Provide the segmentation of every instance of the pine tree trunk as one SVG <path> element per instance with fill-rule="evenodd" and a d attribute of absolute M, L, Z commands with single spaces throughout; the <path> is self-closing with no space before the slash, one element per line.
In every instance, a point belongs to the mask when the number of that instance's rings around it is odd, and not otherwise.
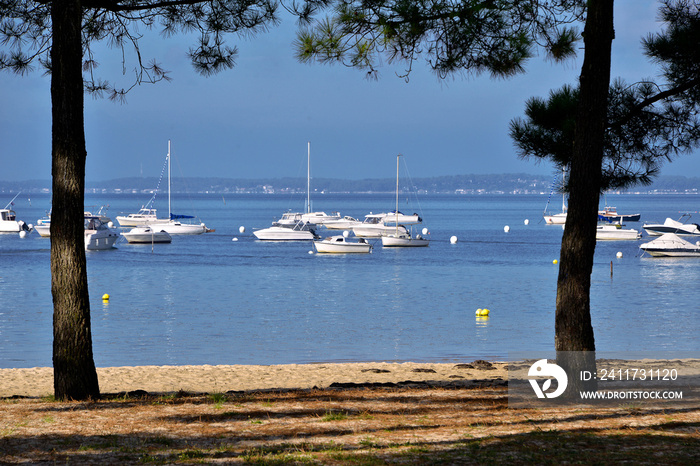
<path fill-rule="evenodd" d="M 93 358 L 83 222 L 86 151 L 84 131 L 81 27 L 82 11 L 80 0 L 53 0 L 51 13 L 53 29 L 51 90 L 52 104 L 52 181 L 51 252 L 52 292 L 54 308 L 54 338 L 53 345 L 54 391 L 56 399 L 70 399 L 79 400 L 100 398 L 96 369 Z"/>
<path fill-rule="evenodd" d="M 590 294 L 591 277 L 596 241 L 597 214 L 601 185 L 604 136 L 607 115 L 608 93 L 610 78 L 611 47 L 614 34 L 613 23 L 613 0 L 589 0 L 584 35 L 585 51 L 580 80 L 580 103 L 577 115 L 572 158 L 569 176 L 569 210 L 562 240 L 557 291 L 555 322 L 555 347 L 558 353 L 557 360 L 567 365 L 568 358 L 558 356 L 560 352 L 595 352 L 594 334 L 591 321 Z M 576 374 L 568 371 L 570 376 Z"/>

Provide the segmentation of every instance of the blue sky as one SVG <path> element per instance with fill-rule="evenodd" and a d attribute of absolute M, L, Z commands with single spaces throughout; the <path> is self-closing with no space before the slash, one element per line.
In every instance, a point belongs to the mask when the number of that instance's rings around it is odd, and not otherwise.
<path fill-rule="evenodd" d="M 522 114 L 527 98 L 544 95 L 565 83 L 575 84 L 583 57 L 558 65 L 535 56 L 529 63 L 526 74 L 507 80 L 494 80 L 486 76 L 437 79 L 422 62 L 416 65 L 408 83 L 395 75 L 402 68 L 382 65 L 378 81 L 364 79 L 363 72 L 338 65 L 300 64 L 293 57 L 294 22 L 288 19 L 280 27 L 251 39 L 229 38 L 239 49 L 236 68 L 205 79 L 194 72 L 185 54 L 191 42 L 181 36 L 165 40 L 155 34 L 140 44 L 144 59 L 156 58 L 174 80 L 132 89 L 125 105 L 86 97 L 87 181 L 95 181 L 134 176 L 158 176 L 171 139 L 175 176 L 217 176 L 237 178 L 274 178 L 305 175 L 307 141 L 311 142 L 312 176 L 355 179 L 393 177 L 396 153 L 403 153 L 412 177 L 464 174 L 516 173 L 554 174 L 553 166 L 518 160 L 508 133 L 508 122 Z M 4 72 L 0 73 L 0 133 L 3 180 L 50 179 L 50 102 L 49 79 L 37 71 L 23 78 Z M 641 54 L 640 37 L 658 29 L 657 14 L 658 2 L 649 0 L 617 0 L 612 75 L 632 82 L 657 73 Z M 130 75 L 121 76 L 120 54 L 113 51 L 98 57 L 100 77 L 128 85 Z M 700 161 L 695 154 L 687 155 L 664 168 L 662 174 L 697 175 Z"/>

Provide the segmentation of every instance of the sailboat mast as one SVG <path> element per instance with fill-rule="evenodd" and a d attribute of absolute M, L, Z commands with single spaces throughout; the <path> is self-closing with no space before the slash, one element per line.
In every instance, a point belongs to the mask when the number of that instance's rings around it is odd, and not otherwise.
<path fill-rule="evenodd" d="M 395 233 L 398 238 L 398 221 L 399 213 L 398 209 L 399 195 L 399 157 L 402 155 L 400 154 L 397 155 L 396 186 L 396 205 L 395 210 L 396 222 L 396 231 Z"/>
<path fill-rule="evenodd" d="M 310 194 L 310 142 L 307 142 L 307 198 L 306 213 L 310 213 L 311 211 Z"/>
<path fill-rule="evenodd" d="M 169 220 L 172 214 L 171 205 L 171 160 L 170 139 L 168 142 L 168 151 L 167 155 L 168 165 L 168 200 Z"/>

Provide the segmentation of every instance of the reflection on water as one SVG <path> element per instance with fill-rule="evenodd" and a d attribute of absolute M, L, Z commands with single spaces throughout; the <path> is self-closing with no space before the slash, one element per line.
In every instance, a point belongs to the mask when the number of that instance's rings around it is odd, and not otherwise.
<path fill-rule="evenodd" d="M 551 262 L 559 256 L 560 229 L 522 220 L 539 218 L 546 198 L 535 196 L 449 196 L 422 200 L 423 217 L 429 220 L 432 242 L 428 248 L 385 250 L 378 244 L 371 255 L 311 255 L 309 243 L 264 243 L 238 231 L 239 226 L 262 227 L 288 208 L 286 196 L 227 196 L 226 205 L 214 196 L 196 198 L 198 214 L 217 232 L 193 237 L 175 237 L 172 243 L 155 247 L 120 243 L 117 250 L 88 255 L 88 266 L 95 358 L 98 366 L 165 364 L 266 364 L 332 361 L 444 361 L 506 358 L 509 352 L 551 350 L 554 342 L 554 309 L 558 267 Z M 640 348 L 696 349 L 700 323 L 697 311 L 700 260 L 638 258 L 638 241 L 598 244 L 591 285 L 592 317 L 598 351 L 625 351 Z M 0 367 L 50 366 L 51 362 L 52 316 L 48 239 L 33 235 L 23 240 L 14 235 L 0 237 Z M 318 208 L 361 218 L 364 213 L 381 210 L 382 195 L 353 197 L 348 195 L 317 199 Z M 134 196 L 111 196 L 93 204 L 111 204 L 112 216 L 141 205 Z M 627 209 L 645 214 L 650 205 L 661 205 L 658 198 L 639 200 L 631 196 Z M 41 217 L 47 207 L 35 198 L 31 219 Z M 478 307 L 492 310 L 488 318 L 474 318 Z M 112 296 L 107 305 L 100 298 L 105 292 Z M 449 244 L 451 235 L 459 236 L 458 244 Z M 614 261 L 614 275 L 610 277 L 610 261 Z M 672 206 L 686 201 L 673 199 Z"/>

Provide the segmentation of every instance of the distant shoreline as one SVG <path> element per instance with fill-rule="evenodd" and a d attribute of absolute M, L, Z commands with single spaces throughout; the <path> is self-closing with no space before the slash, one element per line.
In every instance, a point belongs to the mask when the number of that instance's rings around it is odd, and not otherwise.
<path fill-rule="evenodd" d="M 511 174 L 463 175 L 417 178 L 403 182 L 401 189 L 422 194 L 463 194 L 468 195 L 491 194 L 541 195 L 559 191 L 559 180 L 550 176 L 510 173 Z M 306 193 L 306 178 L 250 179 L 216 178 L 172 178 L 172 193 L 232 194 L 285 194 Z M 312 184 L 313 194 L 375 194 L 394 193 L 396 180 L 390 178 L 354 180 L 323 178 L 314 178 Z M 133 177 L 101 181 L 86 181 L 86 194 L 151 194 L 159 183 L 156 177 L 142 178 Z M 615 194 L 700 194 L 700 177 L 660 176 L 650 186 L 638 186 L 622 191 L 616 191 Z M 51 180 L 0 181 L 0 194 L 18 193 L 33 194 L 39 193 L 50 194 Z"/>

